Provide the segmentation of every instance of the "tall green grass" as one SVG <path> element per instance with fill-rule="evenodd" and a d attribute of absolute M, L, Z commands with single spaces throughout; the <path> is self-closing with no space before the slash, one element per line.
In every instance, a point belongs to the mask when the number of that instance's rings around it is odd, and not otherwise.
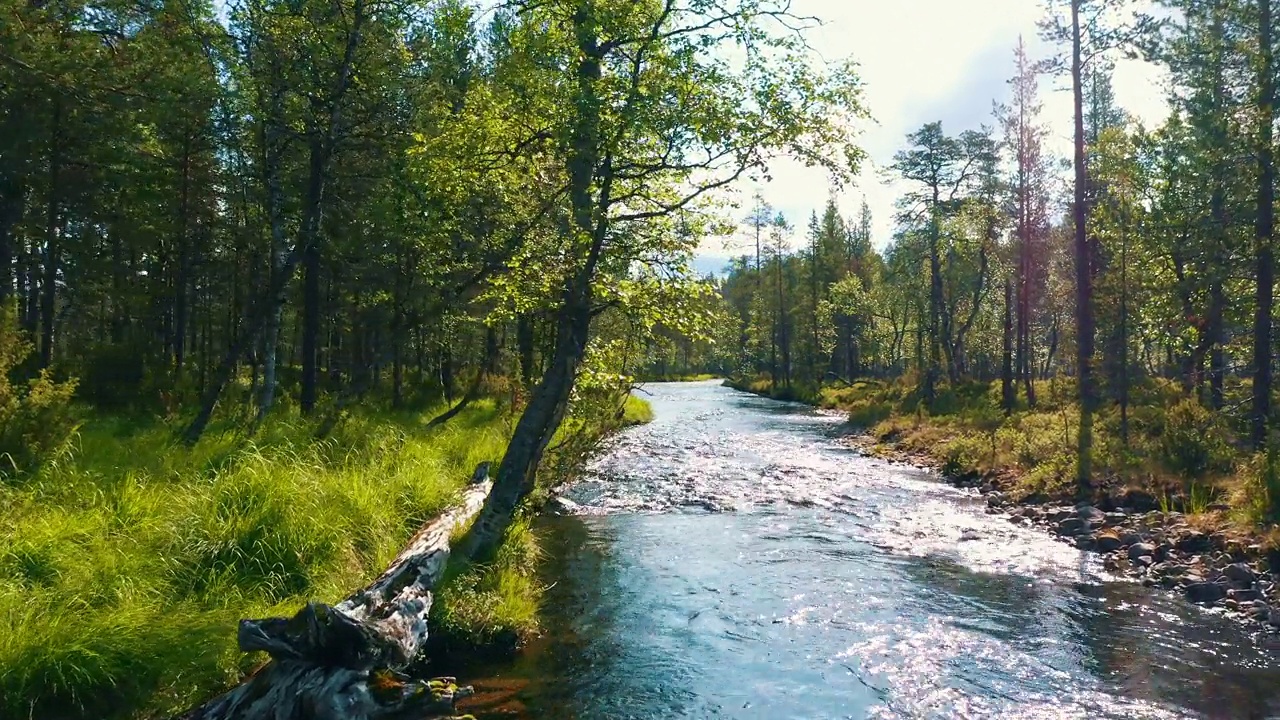
<path fill-rule="evenodd" d="M 0 684 L 0 718 L 111 718 L 160 716 L 202 700 L 238 678 L 257 658 L 245 658 L 235 649 L 235 626 L 240 617 L 290 613 L 308 599 L 336 601 L 383 569 L 417 526 L 450 504 L 478 461 L 501 458 L 509 432 L 509 415 L 482 400 L 446 426 L 426 431 L 424 416 L 353 414 L 322 442 L 312 441 L 312 425 L 286 413 L 250 439 L 234 428 L 215 431 L 190 450 L 173 441 L 173 429 L 163 423 L 104 418 L 87 422 L 69 454 L 19 483 L 0 485 Z"/>

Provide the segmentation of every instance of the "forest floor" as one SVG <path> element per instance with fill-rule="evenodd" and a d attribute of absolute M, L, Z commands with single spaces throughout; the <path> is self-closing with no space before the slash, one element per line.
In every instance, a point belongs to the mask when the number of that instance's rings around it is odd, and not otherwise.
<path fill-rule="evenodd" d="M 239 618 L 290 615 L 308 600 L 335 601 L 379 574 L 417 528 L 452 504 L 478 462 L 500 460 L 516 418 L 509 408 L 487 398 L 477 402 L 442 427 L 425 427 L 436 412 L 353 411 L 325 440 L 315 441 L 312 424 L 285 409 L 249 438 L 239 425 L 213 426 L 193 449 L 177 443 L 174 425 L 157 419 L 88 417 L 67 452 L 32 477 L 0 486 L 0 682 L 0 718 L 146 718 L 167 716 L 208 698 L 263 662 L 238 651 L 235 638 Z M 534 579 L 540 554 L 536 538 L 525 523 L 515 525 L 493 564 L 453 569 L 439 593 L 432 620 L 440 634 L 479 647 L 487 643 L 509 643 L 536 631 L 540 588 Z M 591 427 L 571 427 L 595 439 L 621 424 L 643 422 L 650 416 L 646 403 L 631 399 L 622 415 Z"/>
<path fill-rule="evenodd" d="M 1274 515 L 1280 492 L 1275 457 L 1245 451 L 1239 438 L 1244 429 L 1233 427 L 1222 413 L 1210 413 L 1171 384 L 1149 384 L 1135 394 L 1125 439 L 1117 408 L 1099 412 L 1095 421 L 1095 487 L 1092 496 L 1081 503 L 1074 478 L 1078 407 L 1074 402 L 1074 384 L 1061 380 L 1034 383 L 1038 402 L 1033 409 L 1024 402 L 1008 417 L 1002 412 L 1000 384 L 974 383 L 940 390 L 932 413 L 925 411 L 912 381 L 868 381 L 819 388 L 774 390 L 768 378 L 730 380 L 728 384 L 748 392 L 804 402 L 847 413 L 852 432 L 850 441 L 869 454 L 934 471 L 950 483 L 982 492 L 992 512 L 1008 513 L 1011 522 L 1040 525 L 1085 550 L 1102 553 L 1107 570 L 1182 593 L 1193 602 L 1222 608 L 1272 631 L 1280 626 L 1280 537 Z"/>

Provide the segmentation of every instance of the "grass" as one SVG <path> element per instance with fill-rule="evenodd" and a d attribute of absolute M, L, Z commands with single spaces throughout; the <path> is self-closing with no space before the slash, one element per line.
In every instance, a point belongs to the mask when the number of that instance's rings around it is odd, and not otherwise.
<path fill-rule="evenodd" d="M 84 424 L 69 454 L 20 483 L 0 486 L 0 716 L 18 718 L 90 718 L 157 717 L 185 708 L 233 682 L 258 659 L 242 656 L 235 647 L 235 626 L 240 617 L 290 614 L 308 599 L 334 602 L 381 571 L 418 526 L 450 504 L 478 461 L 500 459 L 508 436 L 508 417 L 490 401 L 482 401 L 446 426 L 426 432 L 420 424 L 432 415 L 353 415 L 324 442 L 312 442 L 310 425 L 295 416 L 272 421 L 252 441 L 236 430 L 213 431 L 192 450 L 173 442 L 173 429 L 162 422 L 99 418 Z"/>
<path fill-rule="evenodd" d="M 629 394 L 625 401 L 621 422 L 622 426 L 630 426 L 651 423 L 654 417 L 651 404 L 643 399 Z"/>

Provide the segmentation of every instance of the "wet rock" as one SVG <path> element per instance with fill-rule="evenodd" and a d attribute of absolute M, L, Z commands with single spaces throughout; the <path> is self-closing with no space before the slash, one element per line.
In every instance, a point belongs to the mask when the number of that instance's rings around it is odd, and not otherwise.
<path fill-rule="evenodd" d="M 1241 602 L 1261 600 L 1262 596 L 1261 592 L 1255 589 L 1230 589 L 1227 594 L 1229 599 Z"/>
<path fill-rule="evenodd" d="M 1109 527 L 1115 527 L 1121 525 L 1126 522 L 1128 518 L 1127 514 L 1120 512 L 1109 512 L 1104 515 L 1103 522 L 1104 526 Z"/>
<path fill-rule="evenodd" d="M 1162 541 L 1156 548 L 1155 556 L 1158 561 L 1165 561 L 1170 558 L 1174 549 L 1173 544 L 1167 541 Z"/>
<path fill-rule="evenodd" d="M 1280 611 L 1273 608 L 1268 611 L 1268 623 L 1274 627 L 1280 627 Z"/>
<path fill-rule="evenodd" d="M 1137 561 L 1138 558 L 1145 556 L 1152 556 L 1155 551 L 1155 546 L 1149 543 L 1144 543 L 1140 542 L 1131 545 L 1128 550 L 1128 556 L 1131 561 Z"/>
<path fill-rule="evenodd" d="M 1076 516 L 1087 522 L 1100 524 L 1105 520 L 1106 514 L 1098 508 L 1086 503 L 1083 503 L 1076 506 Z"/>
<path fill-rule="evenodd" d="M 1113 533 L 1105 532 L 1097 535 L 1095 541 L 1097 549 L 1102 552 L 1111 552 L 1120 549 L 1123 545 L 1120 537 Z"/>
<path fill-rule="evenodd" d="M 1247 565 L 1243 563 L 1232 563 L 1223 568 L 1223 573 L 1230 581 L 1250 585 L 1256 580 L 1256 575 L 1252 569 Z"/>
<path fill-rule="evenodd" d="M 1188 600 L 1195 603 L 1202 604 L 1213 604 L 1219 602 L 1227 596 L 1227 591 L 1225 587 L 1217 583 L 1205 582 L 1187 584 L 1184 591 Z"/>
<path fill-rule="evenodd" d="M 1200 531 L 1190 530 L 1178 537 L 1175 543 L 1176 548 L 1181 552 L 1192 553 L 1206 552 L 1211 548 L 1210 538 Z"/>
<path fill-rule="evenodd" d="M 1079 534 L 1087 529 L 1087 523 L 1083 520 L 1077 517 L 1068 517 L 1059 521 L 1056 526 L 1057 532 L 1063 535 L 1074 536 Z"/>
<path fill-rule="evenodd" d="M 1155 562 L 1154 558 L 1150 555 L 1141 555 L 1136 559 L 1136 563 L 1143 568 L 1152 566 Z"/>
<path fill-rule="evenodd" d="M 978 531 L 971 529 L 965 529 L 959 538 L 961 542 L 970 541 L 975 541 L 981 539 L 981 535 Z"/>
<path fill-rule="evenodd" d="M 1121 535 L 1121 541 L 1124 546 L 1127 546 L 1143 542 L 1144 536 L 1138 532 L 1129 531 Z"/>
<path fill-rule="evenodd" d="M 1181 578 L 1187 575 L 1189 570 L 1185 565 L 1169 562 L 1161 562 L 1151 568 L 1152 574 L 1173 579 Z"/>
<path fill-rule="evenodd" d="M 579 504 L 563 496 L 555 496 L 548 502 L 553 513 L 564 515 L 572 515 L 577 513 L 582 508 Z"/>
<path fill-rule="evenodd" d="M 1004 496 L 998 492 L 991 492 L 987 498 L 987 503 L 989 507 L 998 507 L 1006 504 Z"/>

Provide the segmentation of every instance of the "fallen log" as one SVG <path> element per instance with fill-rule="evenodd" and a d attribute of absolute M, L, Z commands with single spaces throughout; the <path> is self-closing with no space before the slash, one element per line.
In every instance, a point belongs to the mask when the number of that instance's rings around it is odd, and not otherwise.
<path fill-rule="evenodd" d="M 292 617 L 240 621 L 238 644 L 243 652 L 265 651 L 272 659 L 261 669 L 232 690 L 180 716 L 180 720 L 418 720 L 453 715 L 455 701 L 471 692 L 458 686 L 453 678 L 413 680 L 403 672 L 417 657 L 428 636 L 427 623 L 435 586 L 444 573 L 450 554 L 450 539 L 480 512 L 492 488 L 487 462 L 479 465 L 463 494 L 461 503 L 419 530 L 381 576 L 337 605 L 310 603 Z"/>

